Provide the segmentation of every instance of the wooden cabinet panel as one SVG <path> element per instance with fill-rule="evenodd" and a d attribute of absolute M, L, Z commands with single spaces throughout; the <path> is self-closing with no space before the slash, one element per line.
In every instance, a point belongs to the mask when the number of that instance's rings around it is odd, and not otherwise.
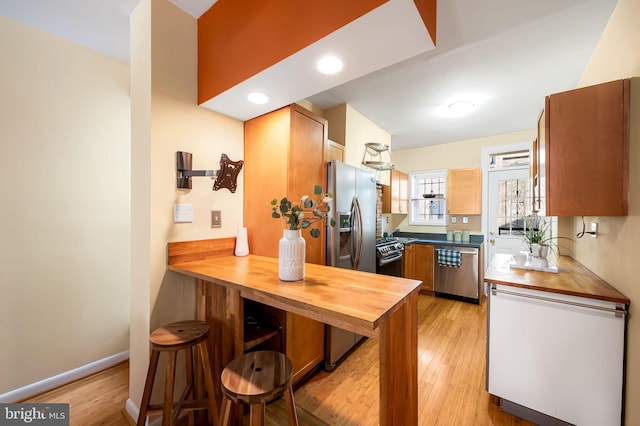
<path fill-rule="evenodd" d="M 462 169 L 451 169 L 448 171 L 447 184 L 447 208 L 448 214 L 454 215 L 456 214 L 481 215 L 481 170 L 478 168 L 464 168 Z"/>
<path fill-rule="evenodd" d="M 534 197 L 533 210 L 537 211 L 539 215 L 543 216 L 546 215 L 546 185 L 547 161 L 546 153 L 547 149 L 546 122 L 546 115 L 544 110 L 540 115 L 537 126 L 536 158 L 536 178 L 534 182 Z"/>
<path fill-rule="evenodd" d="M 405 246 L 404 259 L 404 272 L 403 276 L 406 278 L 421 280 L 422 284 L 421 290 L 433 292 L 434 288 L 433 283 L 434 253 L 434 249 L 433 245 L 413 243 Z"/>
<path fill-rule="evenodd" d="M 244 177 L 244 224 L 248 230 L 248 241 L 250 253 L 258 254 L 277 258 L 278 250 L 278 242 L 283 234 L 283 223 L 278 222 L 271 218 L 270 202 L 274 198 L 278 198 L 287 195 L 288 167 L 289 160 L 288 151 L 290 136 L 290 122 L 291 112 L 287 107 L 245 122 L 244 127 L 244 165 L 243 169 Z"/>
<path fill-rule="evenodd" d="M 395 169 L 390 170 L 390 186 L 383 186 L 382 201 L 382 213 L 403 214 L 408 214 L 408 175 L 405 173 Z"/>
<path fill-rule="evenodd" d="M 324 359 L 324 338 L 325 324 L 293 313 L 287 312 L 286 316 L 285 337 L 285 353 L 292 361 L 294 374 L 293 382 L 300 380 Z M 321 340 L 318 336 L 322 336 Z"/>
<path fill-rule="evenodd" d="M 306 114 L 312 114 L 300 107 L 292 110 L 291 125 L 291 141 L 290 139 L 287 185 L 288 189 L 286 193 L 291 199 L 298 199 L 304 195 L 313 196 L 314 185 L 320 185 L 326 189 L 326 174 L 325 149 L 328 149 L 327 138 L 327 122 L 322 118 Z M 302 232 L 306 242 L 306 262 L 324 265 L 326 256 L 326 235 L 324 226 L 314 226 L 321 231 L 319 239 L 311 237 L 308 230 Z"/>
<path fill-rule="evenodd" d="M 615 216 L 627 214 L 628 196 L 629 132 L 629 80 L 619 80 L 548 96 L 545 103 L 546 165 L 546 216 Z"/>
<path fill-rule="evenodd" d="M 329 148 L 327 162 L 334 160 L 344 162 L 344 157 L 345 149 L 344 145 L 328 140 Z"/>
<path fill-rule="evenodd" d="M 278 244 L 283 235 L 284 221 L 271 219 L 271 199 L 285 196 L 294 199 L 313 194 L 314 185 L 326 186 L 326 159 L 328 155 L 327 130 L 327 121 L 298 105 L 294 104 L 245 122 L 244 129 L 244 224 L 247 228 L 250 253 L 272 257 L 278 257 Z M 294 363 L 294 378 L 300 378 L 324 358 L 324 324 L 303 317 L 287 314 L 283 332 L 285 337 L 285 353 Z M 320 226 L 321 236 L 313 239 L 307 230 L 303 231 L 306 244 L 306 262 L 324 265 L 326 240 L 324 227 Z"/>
<path fill-rule="evenodd" d="M 540 207 L 541 201 L 539 194 L 540 190 L 539 181 L 539 150 L 538 137 L 532 143 L 529 154 L 530 158 L 530 192 L 532 199 L 531 207 L 533 212 L 538 212 Z"/>

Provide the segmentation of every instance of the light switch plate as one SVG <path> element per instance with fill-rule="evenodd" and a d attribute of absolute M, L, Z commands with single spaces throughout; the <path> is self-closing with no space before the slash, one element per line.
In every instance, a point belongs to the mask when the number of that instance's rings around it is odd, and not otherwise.
<path fill-rule="evenodd" d="M 174 204 L 174 223 L 186 223 L 193 222 L 193 204 Z"/>
<path fill-rule="evenodd" d="M 467 224 L 468 222 L 468 218 L 467 216 L 463 216 L 463 224 Z"/>
<path fill-rule="evenodd" d="M 211 227 L 214 228 L 220 228 L 221 226 L 221 211 L 211 211 Z"/>

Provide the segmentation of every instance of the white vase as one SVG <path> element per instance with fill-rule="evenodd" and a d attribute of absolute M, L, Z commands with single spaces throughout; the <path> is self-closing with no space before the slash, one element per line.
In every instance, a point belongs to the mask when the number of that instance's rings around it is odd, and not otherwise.
<path fill-rule="evenodd" d="M 234 252 L 236 256 L 247 256 L 249 253 L 248 243 L 247 228 L 245 227 L 240 227 L 237 231 L 236 244 Z"/>
<path fill-rule="evenodd" d="M 536 244 L 532 244 L 532 256 L 535 258 L 539 258 L 546 259 L 546 258 L 548 254 L 549 246 L 535 243 Z"/>
<path fill-rule="evenodd" d="M 305 259 L 306 241 L 302 238 L 300 230 L 284 230 L 284 234 L 279 243 L 279 279 L 285 281 L 295 281 L 304 279 L 305 269 Z"/>
<path fill-rule="evenodd" d="M 540 245 L 539 257 L 543 259 L 546 259 L 548 255 L 549 247 L 548 245 Z"/>
<path fill-rule="evenodd" d="M 534 258 L 538 258 L 540 254 L 540 245 L 536 243 L 535 243 L 531 245 L 531 251 L 532 255 Z"/>

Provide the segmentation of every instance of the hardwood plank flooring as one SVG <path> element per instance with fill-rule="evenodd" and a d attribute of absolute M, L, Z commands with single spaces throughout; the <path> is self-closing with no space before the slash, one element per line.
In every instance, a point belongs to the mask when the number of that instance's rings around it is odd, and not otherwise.
<path fill-rule="evenodd" d="M 418 305 L 418 378 L 419 425 L 532 425 L 530 423 L 501 411 L 496 398 L 491 398 L 485 390 L 486 348 L 486 300 L 482 300 L 481 306 L 420 294 Z M 374 339 L 367 339 L 331 373 L 320 372 L 295 392 L 296 404 L 328 425 L 377 425 L 379 412 L 378 401 L 378 342 Z"/>
<path fill-rule="evenodd" d="M 28 399 L 22 402 L 45 403 L 70 403 L 70 426 L 100 425 L 109 426 L 128 426 L 132 424 L 127 421 L 128 415 L 124 412 L 129 390 L 128 382 L 129 378 L 129 365 L 128 361 L 111 368 L 65 385 L 53 390 Z"/>
<path fill-rule="evenodd" d="M 496 399 L 485 391 L 485 374 L 486 300 L 479 306 L 420 294 L 418 305 L 418 377 L 419 425 L 490 425 L 527 426 L 532 424 L 501 411 Z M 300 424 L 315 426 L 338 425 L 378 425 L 378 389 L 379 385 L 378 364 L 378 342 L 374 339 L 367 339 L 331 373 L 321 371 L 294 392 Z M 28 400 L 30 402 L 71 402 L 71 425 L 95 425 L 126 426 L 130 425 L 123 413 L 125 401 L 128 397 L 128 362 L 105 371 Z M 281 400 L 267 406 L 266 425 L 286 425 L 284 405 Z"/>

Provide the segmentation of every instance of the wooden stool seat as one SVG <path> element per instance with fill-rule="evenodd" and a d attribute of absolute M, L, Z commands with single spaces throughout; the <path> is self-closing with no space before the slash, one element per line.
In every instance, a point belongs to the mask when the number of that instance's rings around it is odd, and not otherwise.
<path fill-rule="evenodd" d="M 137 423 L 138 426 L 144 426 L 146 415 L 163 413 L 163 426 L 168 426 L 174 424 L 181 411 L 189 411 L 190 424 L 193 424 L 193 410 L 208 410 L 211 424 L 218 416 L 218 411 L 207 349 L 207 340 L 210 330 L 209 326 L 205 321 L 188 320 L 174 323 L 157 328 L 150 334 L 150 341 L 152 345 L 151 357 Z M 166 377 L 163 404 L 159 405 L 150 405 L 150 400 L 159 358 L 161 352 L 167 352 Z M 187 385 L 178 403 L 173 402 L 176 358 L 179 350 L 185 350 L 185 361 Z M 207 399 L 195 399 L 193 363 L 193 351 L 194 347 L 199 352 L 207 395 Z"/>
<path fill-rule="evenodd" d="M 207 339 L 209 332 L 209 327 L 207 323 L 203 321 L 191 320 L 174 323 L 157 328 L 151 334 L 149 339 L 152 344 L 154 349 L 161 351 L 181 350 L 195 345 Z"/>
<path fill-rule="evenodd" d="M 289 426 L 298 424 L 291 384 L 293 371 L 291 361 L 282 353 L 271 351 L 257 351 L 248 353 L 233 360 L 225 367 L 221 375 L 221 386 L 224 397 L 220 415 L 220 426 L 228 424 L 231 402 L 246 404 L 250 406 L 250 425 L 264 425 L 264 413 L 266 403 L 274 400 L 284 394 L 287 406 L 288 422 Z"/>

